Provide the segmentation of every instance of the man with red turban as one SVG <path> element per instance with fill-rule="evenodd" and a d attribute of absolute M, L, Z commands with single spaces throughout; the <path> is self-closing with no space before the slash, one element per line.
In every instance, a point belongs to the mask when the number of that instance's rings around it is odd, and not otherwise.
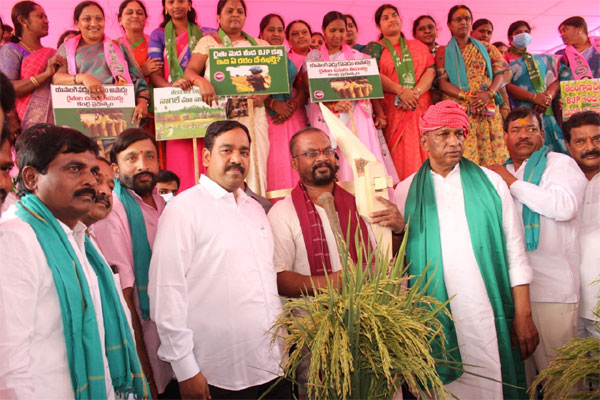
<path fill-rule="evenodd" d="M 463 363 L 462 370 L 449 363 L 438 365 L 438 371 L 448 390 L 459 398 L 499 399 L 503 398 L 525 398 L 525 373 L 522 361 L 534 351 L 538 343 L 538 333 L 532 320 L 529 298 L 529 286 L 532 274 L 524 249 L 524 241 L 519 219 L 508 188 L 499 175 L 462 157 L 469 126 L 468 117 L 461 105 L 447 99 L 431 106 L 419 121 L 420 143 L 429 156 L 418 172 L 399 184 L 395 190 L 396 203 L 408 222 L 408 235 L 406 252 L 410 275 L 418 276 L 424 274 L 427 280 L 432 280 L 426 292 L 443 302 L 450 299 L 448 307 L 452 317 L 440 316 L 446 340 L 445 346 L 438 342 L 433 342 L 435 357 Z M 502 386 L 501 382 L 521 387 Z"/>

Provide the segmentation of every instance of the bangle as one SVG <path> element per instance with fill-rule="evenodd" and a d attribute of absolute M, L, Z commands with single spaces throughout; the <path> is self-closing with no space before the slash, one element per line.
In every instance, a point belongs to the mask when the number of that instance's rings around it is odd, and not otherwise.
<path fill-rule="evenodd" d="M 415 88 L 414 90 L 417 92 L 417 97 L 420 97 L 422 93 L 421 94 L 421 89 L 416 87 Z"/>
<path fill-rule="evenodd" d="M 32 76 L 29 78 L 31 83 L 37 88 L 38 87 L 40 87 L 40 84 L 37 79 L 33 76 Z"/>
<path fill-rule="evenodd" d="M 536 95 L 533 93 L 531 93 L 530 102 L 533 102 L 535 99 Z"/>
<path fill-rule="evenodd" d="M 78 74 L 76 74 L 78 73 L 74 74 L 73 79 L 74 84 L 76 85 L 78 84 L 76 79 Z"/>
<path fill-rule="evenodd" d="M 466 92 L 461 90 L 460 92 L 459 90 L 458 99 L 461 100 L 465 100 L 466 98 Z"/>
<path fill-rule="evenodd" d="M 400 86 L 400 92 L 396 94 L 399 96 L 403 93 L 406 88 L 404 86 Z"/>
<path fill-rule="evenodd" d="M 491 97 L 495 97 L 496 94 L 497 93 L 492 90 L 490 88 L 488 91 L 491 96 Z"/>

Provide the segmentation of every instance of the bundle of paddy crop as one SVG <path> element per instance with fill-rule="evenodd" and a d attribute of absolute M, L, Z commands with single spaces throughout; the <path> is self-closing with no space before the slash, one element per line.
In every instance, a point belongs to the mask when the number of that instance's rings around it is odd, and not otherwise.
<path fill-rule="evenodd" d="M 443 397 L 445 389 L 435 369 L 436 361 L 431 354 L 431 341 L 438 337 L 444 340 L 440 323 L 436 317 L 439 313 L 446 312 L 445 304 L 423 294 L 426 283 L 421 279 L 413 279 L 409 289 L 404 262 L 405 242 L 391 265 L 388 258 L 376 249 L 370 252 L 355 238 L 365 253 L 359 251 L 357 262 L 353 262 L 346 247 L 341 245 L 342 277 L 337 289 L 330 281 L 327 287 L 319 290 L 315 295 L 285 300 L 283 310 L 274 327 L 274 337 L 280 337 L 285 343 L 284 369 L 287 377 L 293 379 L 299 366 L 309 354 L 310 358 L 306 386 L 302 388 L 310 399 L 390 399 L 404 382 L 414 394 L 426 394 L 430 397 Z"/>

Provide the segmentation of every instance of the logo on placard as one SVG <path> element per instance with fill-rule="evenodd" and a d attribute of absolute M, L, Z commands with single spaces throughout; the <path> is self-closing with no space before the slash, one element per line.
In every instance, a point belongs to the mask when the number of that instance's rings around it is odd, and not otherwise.
<path fill-rule="evenodd" d="M 325 95 L 323 91 L 321 90 L 317 90 L 314 92 L 314 96 L 316 99 L 320 99 L 324 98 Z"/>
<path fill-rule="evenodd" d="M 225 74 L 221 71 L 217 71 L 213 76 L 214 80 L 220 82 L 224 80 L 225 78 Z"/>

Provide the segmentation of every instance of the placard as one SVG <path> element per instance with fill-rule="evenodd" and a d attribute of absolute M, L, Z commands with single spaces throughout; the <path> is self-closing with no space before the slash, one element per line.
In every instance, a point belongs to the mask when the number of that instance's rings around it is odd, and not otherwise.
<path fill-rule="evenodd" d="M 138 126 L 131 122 L 135 106 L 134 85 L 103 85 L 105 100 L 95 100 L 91 98 L 85 86 L 81 85 L 51 85 L 51 93 L 54 116 L 56 125 L 68 126 L 81 132 L 88 136 L 100 139 L 117 137 L 123 130 Z"/>
<path fill-rule="evenodd" d="M 209 49 L 210 82 L 214 87 L 217 95 L 239 96 L 290 93 L 287 65 L 288 60 L 286 51 L 284 46 L 253 46 L 249 47 L 215 48 Z"/>
<path fill-rule="evenodd" d="M 189 91 L 185 91 L 179 88 L 173 87 L 168 88 L 156 88 L 153 90 L 154 94 L 154 103 L 156 138 L 159 141 L 166 140 L 192 138 L 204 137 L 206 132 L 206 128 L 214 121 L 226 119 L 224 104 L 223 99 L 211 106 L 202 101 L 200 93 L 197 87 Z"/>
<path fill-rule="evenodd" d="M 368 59 L 329 61 L 306 61 L 309 82 L 311 102 L 321 102 L 347 100 L 354 100 L 372 98 L 383 98 L 383 90 L 376 60 L 372 58 Z"/>
<path fill-rule="evenodd" d="M 585 80 L 560 81 L 561 93 L 561 98 L 563 103 L 562 112 L 564 122 L 574 114 L 585 111 L 594 111 L 600 114 L 600 79 L 583 79 Z"/>

